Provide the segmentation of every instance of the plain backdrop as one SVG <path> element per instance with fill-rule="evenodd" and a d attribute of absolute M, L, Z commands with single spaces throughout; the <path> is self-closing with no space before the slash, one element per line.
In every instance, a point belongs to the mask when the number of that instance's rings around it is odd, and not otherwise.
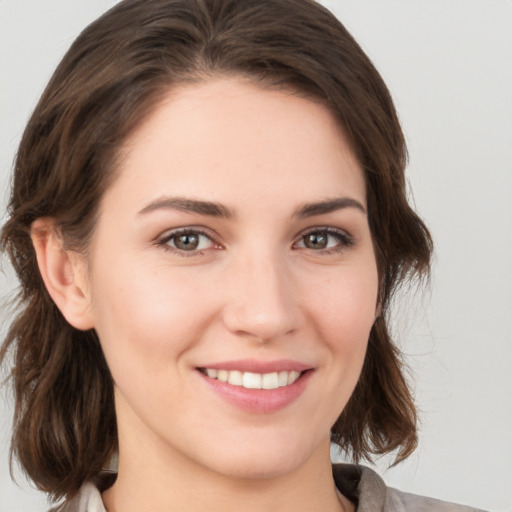
<path fill-rule="evenodd" d="M 387 483 L 405 490 L 496 511 L 512 511 L 512 89 L 512 1 L 506 0 L 327 0 L 322 2 L 335 12 L 373 60 L 386 81 L 396 101 L 410 149 L 409 178 L 417 210 L 431 228 L 437 247 L 432 282 L 428 291 L 397 302 L 395 331 L 412 369 L 421 417 L 420 445 L 416 453 L 396 468 L 388 469 L 389 457 L 376 462 Z M 110 0 L 0 0 L 0 214 L 4 215 L 13 158 L 26 121 L 56 64 L 79 31 L 116 1 Z M 18 487 L 9 479 L 8 450 L 12 409 L 8 389 L 0 393 L 0 512 L 46 510 L 46 500 L 20 476 Z M 0 279 L 0 301 L 12 296 L 15 280 L 5 261 Z M 4 331 L 9 312 L 1 306 L 0 329 Z"/>

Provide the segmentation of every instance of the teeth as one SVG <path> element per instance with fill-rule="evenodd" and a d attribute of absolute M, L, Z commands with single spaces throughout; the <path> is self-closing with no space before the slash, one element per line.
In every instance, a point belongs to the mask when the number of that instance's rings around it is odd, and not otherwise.
<path fill-rule="evenodd" d="M 284 371 L 280 371 L 278 375 L 278 384 L 280 387 L 285 386 L 288 384 L 288 380 L 289 372 Z"/>
<path fill-rule="evenodd" d="M 242 372 L 238 371 L 230 371 L 229 374 L 228 379 L 228 383 L 237 386 L 241 386 L 243 381 L 243 376 Z"/>
<path fill-rule="evenodd" d="M 243 381 L 241 385 L 246 388 L 251 389 L 261 389 L 262 376 L 263 375 L 254 373 L 248 372 L 244 372 L 243 377 Z"/>
<path fill-rule="evenodd" d="M 240 386 L 249 389 L 264 389 L 269 390 L 293 384 L 299 378 L 301 373 L 297 371 L 285 371 L 262 374 L 247 372 L 243 372 L 235 370 L 230 371 L 226 370 L 219 370 L 206 368 L 204 371 L 208 377 L 236 386 Z"/>
<path fill-rule="evenodd" d="M 267 374 L 263 374 L 262 376 L 262 380 L 261 385 L 262 389 L 275 389 L 279 387 L 278 374 L 279 373 L 271 373 Z"/>
<path fill-rule="evenodd" d="M 294 382 L 299 378 L 300 374 L 300 372 L 296 371 L 291 371 L 288 376 L 288 385 L 292 384 Z"/>

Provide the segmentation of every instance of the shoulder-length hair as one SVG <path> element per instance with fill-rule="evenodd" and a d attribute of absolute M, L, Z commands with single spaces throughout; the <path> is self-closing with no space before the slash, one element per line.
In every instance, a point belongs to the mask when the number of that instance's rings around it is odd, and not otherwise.
<path fill-rule="evenodd" d="M 397 461 L 407 457 L 416 447 L 416 411 L 403 372 L 401 355 L 388 334 L 387 313 L 394 290 L 408 278 L 428 275 L 432 244 L 428 230 L 407 203 L 405 178 L 406 144 L 390 94 L 374 66 L 345 28 L 331 13 L 312 0 L 123 0 L 88 27 L 77 38 L 57 68 L 26 127 L 16 159 L 9 216 L 1 235 L 2 249 L 9 254 L 21 284 L 18 308 L 0 354 L 5 362 L 12 351 L 14 365 L 12 373 L 16 398 L 12 452 L 38 487 L 56 498 L 75 494 L 85 480 L 94 479 L 117 450 L 117 434 L 112 380 L 95 331 L 82 332 L 69 325 L 51 300 L 40 276 L 30 235 L 31 224 L 38 218 L 51 217 L 56 221 L 67 247 L 85 252 L 94 228 L 100 199 L 115 175 L 118 151 L 127 137 L 174 87 L 220 75 L 243 75 L 263 87 L 287 89 L 325 104 L 338 121 L 364 171 L 370 227 L 380 276 L 380 304 L 383 311 L 372 328 L 363 371 L 352 397 L 332 429 L 332 440 L 355 459 L 397 450 Z"/>

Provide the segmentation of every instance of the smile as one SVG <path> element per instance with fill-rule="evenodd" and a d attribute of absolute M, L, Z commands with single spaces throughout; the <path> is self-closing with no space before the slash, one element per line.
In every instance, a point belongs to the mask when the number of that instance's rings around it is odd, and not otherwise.
<path fill-rule="evenodd" d="M 235 407 L 251 414 L 266 414 L 275 413 L 289 406 L 301 396 L 308 386 L 316 367 L 293 360 L 260 361 L 247 359 L 245 360 L 236 360 L 201 365 L 196 367 L 197 373 L 215 394 Z"/>
<path fill-rule="evenodd" d="M 256 389 L 271 390 L 291 385 L 301 376 L 301 372 L 297 371 L 285 371 L 266 373 L 261 373 L 245 372 L 237 370 L 229 370 L 204 368 L 200 370 L 210 378 L 236 386 L 242 387 L 248 389 Z"/>

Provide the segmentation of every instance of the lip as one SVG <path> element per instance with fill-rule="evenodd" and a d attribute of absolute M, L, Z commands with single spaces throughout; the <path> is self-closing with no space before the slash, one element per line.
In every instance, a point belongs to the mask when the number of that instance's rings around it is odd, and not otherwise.
<path fill-rule="evenodd" d="M 303 394 L 314 371 L 313 367 L 294 361 L 286 360 L 267 362 L 243 360 L 211 364 L 197 368 L 196 372 L 209 388 L 224 401 L 242 411 L 254 414 L 269 414 L 277 412 L 289 406 Z M 235 370 L 259 373 L 270 373 L 282 371 L 298 371 L 302 374 L 293 384 L 270 390 L 258 389 L 248 389 L 241 386 L 236 386 L 209 377 L 202 372 L 200 368 Z"/>
<path fill-rule="evenodd" d="M 301 372 L 312 369 L 312 366 L 297 361 L 286 359 L 270 361 L 261 361 L 246 359 L 239 360 L 235 360 L 205 364 L 197 367 L 202 368 L 233 371 L 236 370 L 243 372 L 261 373 L 262 374 L 283 371 L 296 371 Z"/>

